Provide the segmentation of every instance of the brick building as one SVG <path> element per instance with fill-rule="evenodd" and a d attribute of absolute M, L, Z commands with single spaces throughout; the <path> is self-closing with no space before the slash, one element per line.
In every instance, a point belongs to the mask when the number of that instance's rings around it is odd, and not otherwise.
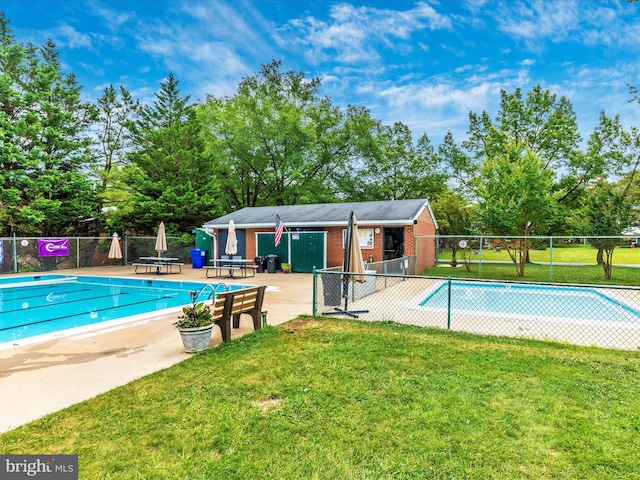
<path fill-rule="evenodd" d="M 199 247 L 208 249 L 210 258 L 220 258 L 225 249 L 229 221 L 234 220 L 238 242 L 238 254 L 246 258 L 276 254 L 281 261 L 291 263 L 295 272 L 311 272 L 313 267 L 323 268 L 341 265 L 343 260 L 343 246 L 350 211 L 353 211 L 358 221 L 363 258 L 365 262 L 376 262 L 416 254 L 416 248 L 421 249 L 418 256 L 418 271 L 433 265 L 435 260 L 435 242 L 417 242 L 416 235 L 436 235 L 437 224 L 428 201 L 424 199 L 406 200 L 297 205 L 289 206 L 248 207 L 210 221 L 204 224 L 201 230 L 208 235 L 210 245 Z M 277 214 L 285 224 L 285 232 L 279 247 L 274 246 L 274 233 Z"/>

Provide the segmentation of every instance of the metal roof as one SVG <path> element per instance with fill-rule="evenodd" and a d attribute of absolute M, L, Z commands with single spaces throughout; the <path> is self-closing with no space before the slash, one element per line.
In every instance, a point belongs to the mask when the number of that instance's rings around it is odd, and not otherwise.
<path fill-rule="evenodd" d="M 350 211 L 354 212 L 360 226 L 375 225 L 401 226 L 414 224 L 426 207 L 435 225 L 435 218 L 428 201 L 424 199 L 406 200 L 336 203 L 281 206 L 255 207 L 248 207 L 204 223 L 203 228 L 224 229 L 228 228 L 229 221 L 233 220 L 236 228 L 274 228 L 276 215 L 278 214 L 287 228 L 296 227 L 316 227 L 347 226 Z"/>

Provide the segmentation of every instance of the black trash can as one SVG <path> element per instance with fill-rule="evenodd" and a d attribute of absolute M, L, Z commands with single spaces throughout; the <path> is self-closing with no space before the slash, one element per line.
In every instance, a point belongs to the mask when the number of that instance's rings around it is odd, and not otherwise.
<path fill-rule="evenodd" d="M 267 260 L 267 272 L 271 274 L 272 273 L 276 273 L 277 270 L 278 256 L 274 254 L 271 254 L 266 256 Z"/>
<path fill-rule="evenodd" d="M 204 267 L 207 251 L 206 249 L 191 249 L 190 252 L 192 259 L 192 268 L 202 268 Z"/>
<path fill-rule="evenodd" d="M 254 260 L 256 265 L 257 265 L 257 273 L 263 273 L 265 269 L 266 259 L 266 257 L 262 256 L 256 256 Z"/>
<path fill-rule="evenodd" d="M 322 273 L 321 276 L 323 288 L 324 300 L 324 306 L 338 306 L 341 304 L 342 292 L 342 287 L 341 274 L 334 274 Z"/>

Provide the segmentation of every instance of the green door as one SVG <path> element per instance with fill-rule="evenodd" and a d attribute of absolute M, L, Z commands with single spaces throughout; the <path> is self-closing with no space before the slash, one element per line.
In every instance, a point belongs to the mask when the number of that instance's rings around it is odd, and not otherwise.
<path fill-rule="evenodd" d="M 290 232 L 291 240 L 290 239 L 291 248 L 291 262 L 293 271 L 298 272 L 312 272 L 314 267 L 319 268 L 325 268 L 326 250 L 326 232 Z"/>
<path fill-rule="evenodd" d="M 284 233 L 280 245 L 276 248 L 274 245 L 274 233 L 257 233 L 257 256 L 265 256 L 271 254 L 278 255 L 280 262 L 287 262 L 292 264 L 292 268 L 294 272 L 312 272 L 314 265 L 317 269 L 326 267 L 326 232 L 288 232 Z"/>
<path fill-rule="evenodd" d="M 289 233 L 283 233 L 281 241 L 277 248 L 274 244 L 274 233 L 259 232 L 257 235 L 257 256 L 265 256 L 273 254 L 277 255 L 280 263 L 289 261 Z"/>

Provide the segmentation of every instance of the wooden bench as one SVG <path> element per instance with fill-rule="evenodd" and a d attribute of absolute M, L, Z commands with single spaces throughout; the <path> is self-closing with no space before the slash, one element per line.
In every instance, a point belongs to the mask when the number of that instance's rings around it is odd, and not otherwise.
<path fill-rule="evenodd" d="M 233 328 L 240 328 L 240 314 L 248 314 L 252 317 L 254 330 L 261 329 L 261 315 L 262 307 L 266 286 L 259 286 L 246 288 L 239 290 L 218 293 L 210 307 L 213 315 L 214 323 L 220 327 L 223 341 L 225 342 L 231 340 L 231 321 L 233 318 Z"/>

